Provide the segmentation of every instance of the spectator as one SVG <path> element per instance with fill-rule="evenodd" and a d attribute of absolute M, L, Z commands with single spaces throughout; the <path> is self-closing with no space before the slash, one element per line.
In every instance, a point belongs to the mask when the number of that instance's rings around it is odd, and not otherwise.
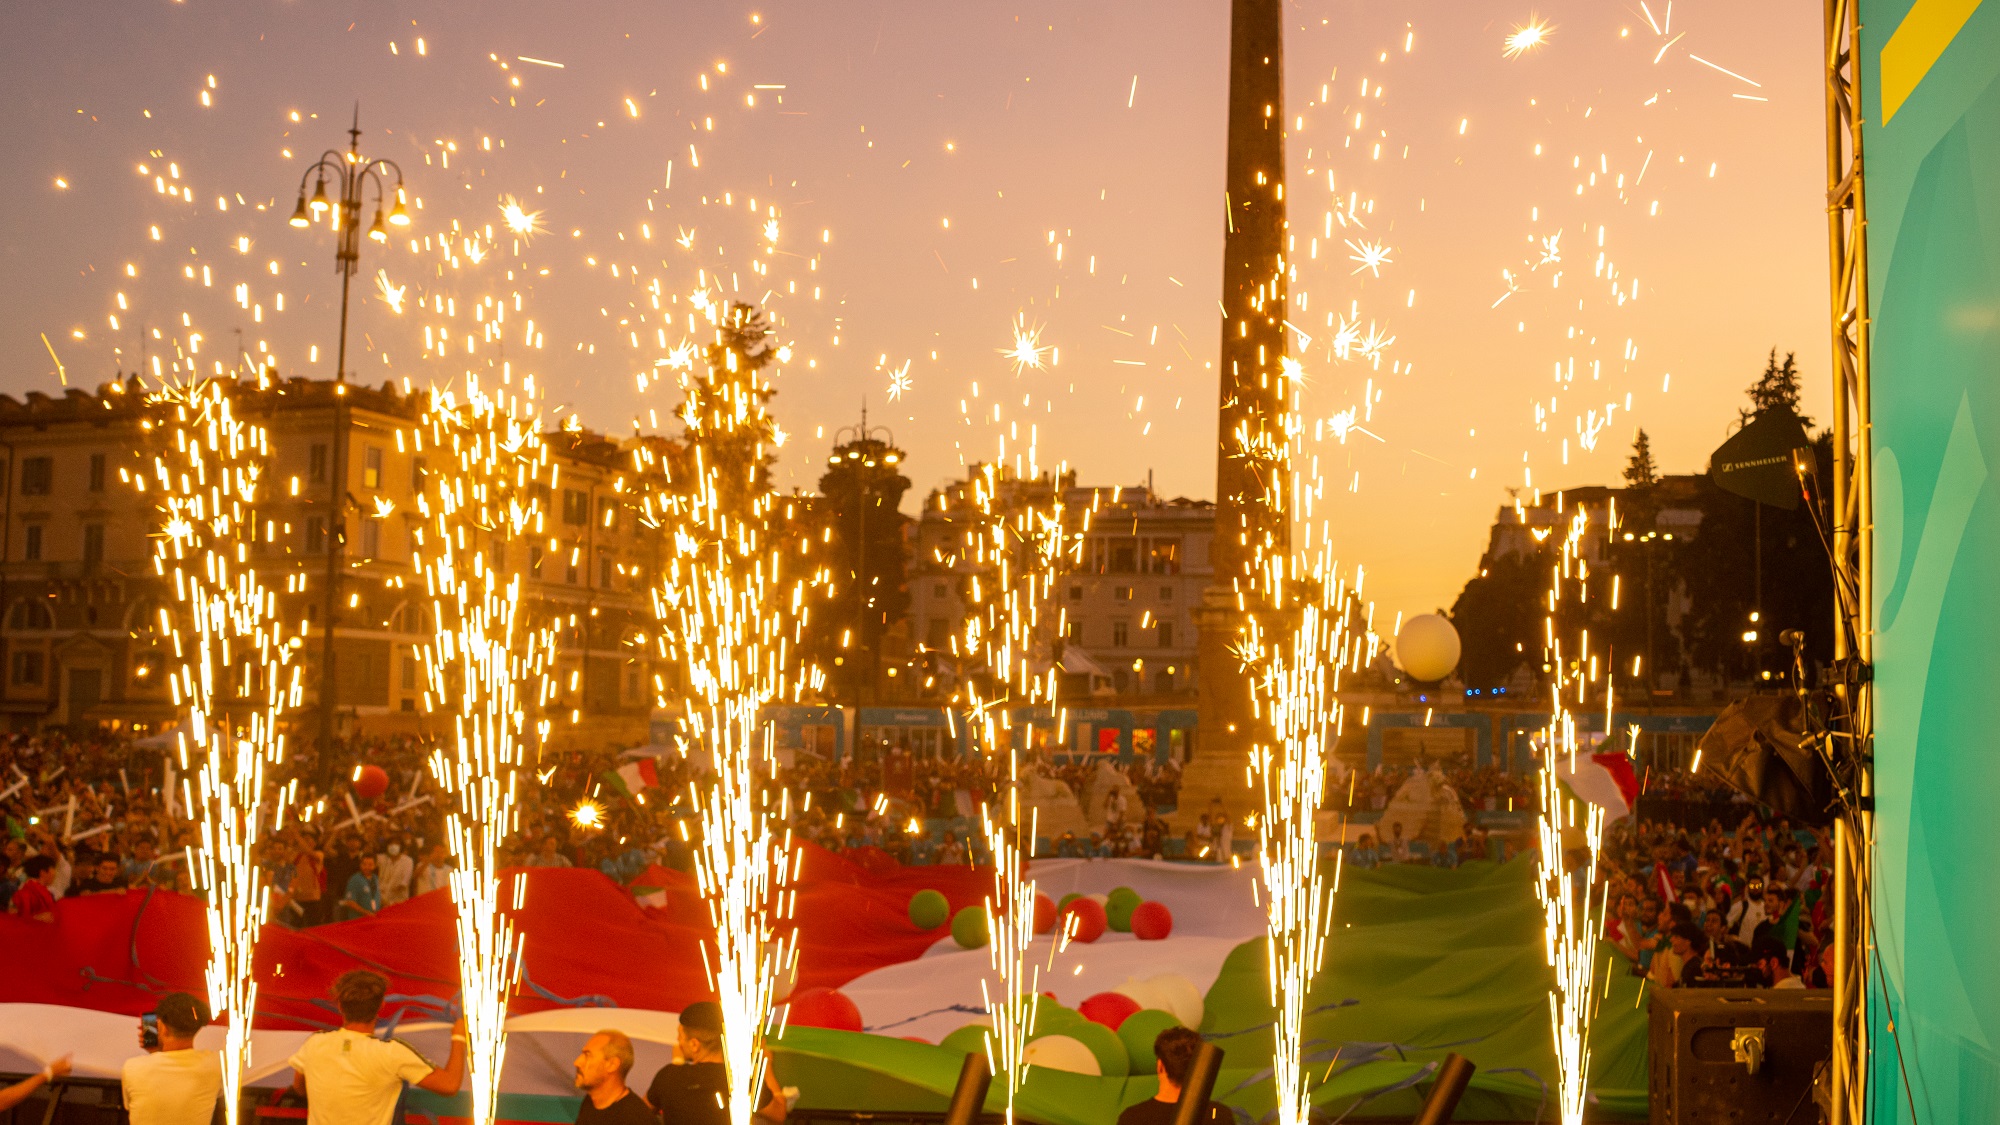
<path fill-rule="evenodd" d="M 324 922 L 323 895 L 325 872 L 323 857 L 311 837 L 307 836 L 302 841 L 294 858 L 292 879 L 289 888 L 289 897 L 298 908 L 303 926 L 313 926 Z"/>
<path fill-rule="evenodd" d="M 323 888 L 331 897 L 334 904 L 340 904 L 352 877 L 362 867 L 361 844 L 359 837 L 348 833 L 336 840 L 334 847 L 330 848 L 324 858 L 325 866 Z"/>
<path fill-rule="evenodd" d="M 635 1059 L 630 1038 L 616 1029 L 596 1032 L 586 1043 L 575 1061 L 575 1087 L 586 1092 L 575 1119 L 577 1125 L 659 1125 L 659 1120 L 644 1100 L 627 1086 L 626 1079 Z"/>
<path fill-rule="evenodd" d="M 1746 887 L 1742 898 L 1731 907 L 1727 917 L 1727 921 L 1737 940 L 1747 946 L 1755 940 L 1757 926 L 1767 919 L 1764 904 L 1764 885 L 1761 879 L 1752 879 Z"/>
<path fill-rule="evenodd" d="M 543 838 L 537 851 L 522 866 L 567 868 L 572 866 L 570 859 L 561 853 L 557 837 L 551 834 Z"/>
<path fill-rule="evenodd" d="M 659 1070 L 649 1087 L 647 1099 L 666 1125 L 727 1125 L 731 1117 L 727 1111 L 728 1083 L 721 1047 L 723 1024 L 720 1006 L 712 1001 L 699 1001 L 689 1005 L 680 1015 L 673 1062 Z M 781 1122 L 785 1115 L 785 1104 L 767 1063 L 764 1099 L 754 1117 L 765 1122 Z"/>
<path fill-rule="evenodd" d="M 372 855 L 360 855 L 358 869 L 348 879 L 340 906 L 343 920 L 364 917 L 371 917 L 381 910 L 381 893 L 376 872 L 376 857 Z"/>
<path fill-rule="evenodd" d="M 96 894 L 123 893 L 127 888 L 127 883 L 121 871 L 121 865 L 117 856 L 108 853 L 99 856 L 88 868 L 85 874 L 73 882 L 65 897 L 79 897 Z"/>
<path fill-rule="evenodd" d="M 9 906 L 10 912 L 36 921 L 53 923 L 56 899 L 51 888 L 55 880 L 56 864 L 49 856 L 38 854 L 27 859 L 22 866 L 25 880 L 12 895 Z"/>
<path fill-rule="evenodd" d="M 1160 1032 L 1153 1042 L 1158 1088 L 1155 1097 L 1125 1109 L 1118 1118 L 1118 1125 L 1173 1125 L 1179 1111 L 1179 1102 L 1195 1058 L 1203 1043 L 1200 1033 L 1184 1027 L 1172 1027 Z M 1230 1125 L 1234 1118 L 1222 1107 L 1211 1101 L 1200 1125 Z"/>
<path fill-rule="evenodd" d="M 387 988 L 386 978 L 367 970 L 351 970 L 336 978 L 332 991 L 343 1020 L 342 1027 L 310 1036 L 288 1062 L 296 1074 L 291 1088 L 308 1101 L 308 1125 L 390 1125 L 405 1082 L 447 1098 L 458 1093 L 465 1068 L 465 1025 L 463 1017 L 453 1024 L 448 1062 L 436 1069 L 405 1042 L 374 1038 L 375 1025 Z"/>
<path fill-rule="evenodd" d="M 1400 821 L 1391 824 L 1391 836 L 1385 845 L 1389 861 L 1401 864 L 1410 862 L 1409 842 L 1404 838 L 1404 830 Z"/>
<path fill-rule="evenodd" d="M 1768 936 L 1752 948 L 1757 967 L 1764 974 L 1772 989 L 1802 989 L 1806 986 L 1801 979 L 1790 972 L 1790 954 L 1776 938 Z"/>
<path fill-rule="evenodd" d="M 222 1070 L 219 1052 L 194 1048 L 195 1035 L 211 1020 L 206 1003 L 185 992 L 171 992 L 162 997 L 155 1008 L 151 1036 L 142 1024 L 141 1045 L 148 1053 L 127 1059 L 122 1067 L 121 1082 L 130 1125 L 210 1125 L 222 1092 Z"/>
<path fill-rule="evenodd" d="M 1697 967 L 1697 945 L 1702 939 L 1701 932 L 1690 922 L 1682 922 L 1674 925 L 1669 934 L 1668 947 L 1656 953 L 1652 959 L 1648 974 L 1649 979 L 1660 988 L 1672 988 L 1684 984 L 1691 967 Z"/>
<path fill-rule="evenodd" d="M 437 890 L 449 890 L 451 870 L 449 848 L 442 842 L 431 846 L 426 854 L 424 862 L 418 870 L 415 881 L 415 894 L 420 895 Z"/>
<path fill-rule="evenodd" d="M 377 875 L 383 905 L 393 905 L 409 900 L 414 872 L 412 857 L 404 853 L 401 842 L 391 840 L 377 859 Z"/>
<path fill-rule="evenodd" d="M 30 1097 L 38 1090 L 58 1079 L 68 1075 L 71 1068 L 69 1056 L 65 1056 L 50 1063 L 41 1071 L 13 1085 L 0 1089 L 0 1112 L 10 1111 Z"/>

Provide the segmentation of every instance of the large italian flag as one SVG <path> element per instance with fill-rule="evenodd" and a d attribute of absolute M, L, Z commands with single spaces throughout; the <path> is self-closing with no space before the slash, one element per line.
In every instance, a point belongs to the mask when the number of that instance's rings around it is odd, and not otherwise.
<path fill-rule="evenodd" d="M 1606 823 L 1614 822 L 1630 814 L 1636 803 L 1639 786 L 1630 758 L 1622 752 L 1558 754 L 1553 764 L 1555 775 L 1579 799 L 1604 808 Z"/>

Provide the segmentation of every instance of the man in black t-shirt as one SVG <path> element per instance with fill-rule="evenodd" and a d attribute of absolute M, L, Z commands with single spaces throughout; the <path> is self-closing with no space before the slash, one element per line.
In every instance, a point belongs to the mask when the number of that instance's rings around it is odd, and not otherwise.
<path fill-rule="evenodd" d="M 626 1079 L 634 1060 L 632 1044 L 626 1035 L 616 1030 L 604 1030 L 595 1034 L 587 1041 L 575 1062 L 575 1086 L 586 1093 L 576 1117 L 576 1125 L 657 1125 L 657 1118 L 644 1100 L 627 1086 Z"/>
<path fill-rule="evenodd" d="M 1198 1033 L 1190 1029 L 1178 1026 L 1161 1031 L 1153 1044 L 1160 1091 L 1155 1097 L 1125 1109 L 1118 1118 L 1118 1125 L 1172 1125 L 1175 1119 L 1183 1086 L 1203 1041 Z M 1204 1121 L 1209 1125 L 1233 1125 L 1233 1117 L 1220 1105 L 1210 1101 Z"/>
<path fill-rule="evenodd" d="M 664 1125 L 730 1125 L 727 1107 L 728 1081 L 722 1050 L 723 1021 L 720 1006 L 711 1000 L 692 1003 L 680 1014 L 674 1063 L 660 1069 L 649 1087 L 647 1098 Z M 763 1099 L 756 1116 L 764 1122 L 782 1122 L 786 1107 L 775 1086 L 775 1080 L 767 1065 Z"/>

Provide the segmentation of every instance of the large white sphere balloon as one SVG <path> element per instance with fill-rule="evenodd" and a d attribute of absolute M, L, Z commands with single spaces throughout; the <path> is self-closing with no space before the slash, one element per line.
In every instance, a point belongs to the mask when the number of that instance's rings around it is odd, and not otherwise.
<path fill-rule="evenodd" d="M 1421 682 L 1435 682 L 1443 679 L 1453 671 L 1460 659 L 1461 645 L 1457 631 L 1450 621 L 1440 615 L 1427 614 L 1414 617 L 1405 622 L 1395 641 L 1396 658 L 1402 669 L 1414 679 Z"/>
<path fill-rule="evenodd" d="M 1028 1043 L 1023 1053 L 1023 1062 L 1028 1065 L 1092 1076 L 1102 1076 L 1102 1068 L 1096 1056 L 1087 1045 L 1072 1037 L 1058 1034 L 1041 1036 Z"/>

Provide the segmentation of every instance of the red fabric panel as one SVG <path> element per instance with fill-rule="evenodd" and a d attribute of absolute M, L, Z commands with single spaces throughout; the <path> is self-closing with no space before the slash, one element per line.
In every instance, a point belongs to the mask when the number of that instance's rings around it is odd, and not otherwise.
<path fill-rule="evenodd" d="M 522 909 L 512 913 L 525 941 L 525 979 L 510 1008 L 521 1014 L 597 998 L 619 1006 L 674 1011 L 709 995 L 699 945 L 712 934 L 706 905 L 689 875 L 652 866 L 633 885 L 662 888 L 666 905 L 641 908 L 628 893 L 595 870 L 538 868 L 512 872 L 528 880 Z M 53 924 L 0 916 L 0 1001 L 45 1003 L 133 1014 L 150 1010 L 159 992 L 175 989 L 201 992 L 207 941 L 205 917 L 198 900 L 174 894 L 134 892 L 61 901 Z M 796 900 L 801 987 L 838 987 L 866 972 L 920 956 L 944 931 L 920 932 L 907 920 L 907 900 L 920 889 L 937 889 L 955 910 L 979 903 L 990 888 L 991 870 L 961 866 L 904 868 L 873 848 L 838 855 L 804 844 Z M 391 995 L 449 1001 L 457 991 L 454 911 L 447 892 L 434 892 L 385 909 L 374 917 L 298 931 L 269 927 L 257 951 L 260 1028 L 316 1028 L 337 1022 L 326 999 L 331 979 L 350 968 L 369 967 L 390 977 Z M 408 1019 L 428 1014 L 421 1004 L 409 1009 Z"/>

